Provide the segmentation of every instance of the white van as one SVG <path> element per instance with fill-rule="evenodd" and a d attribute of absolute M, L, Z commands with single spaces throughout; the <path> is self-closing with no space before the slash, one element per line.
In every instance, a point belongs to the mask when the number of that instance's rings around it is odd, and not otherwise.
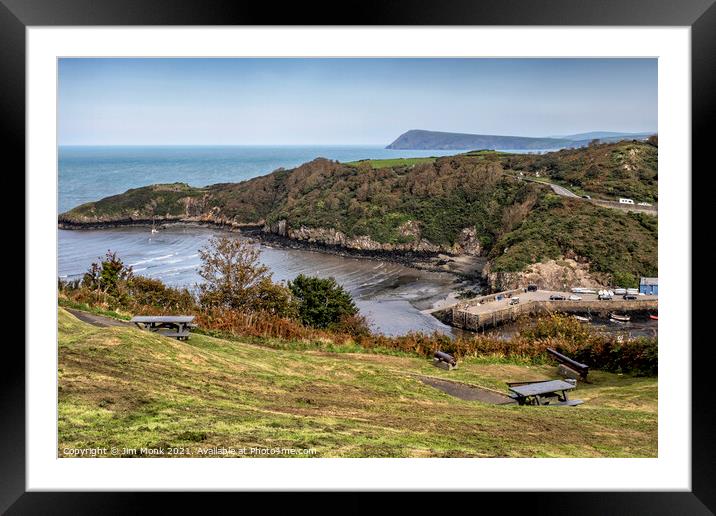
<path fill-rule="evenodd" d="M 619 201 L 619 203 L 624 204 L 628 204 L 632 205 L 634 204 L 634 200 L 633 199 L 625 198 L 620 198 Z"/>

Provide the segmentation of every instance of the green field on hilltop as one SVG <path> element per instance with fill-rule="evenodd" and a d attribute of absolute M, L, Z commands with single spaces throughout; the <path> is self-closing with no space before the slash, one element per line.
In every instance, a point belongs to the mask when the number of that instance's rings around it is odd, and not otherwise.
<path fill-rule="evenodd" d="M 59 359 L 58 454 L 64 457 L 66 448 L 186 448 L 195 456 L 200 448 L 313 448 L 317 457 L 657 457 L 657 379 L 590 371 L 591 384 L 581 383 L 572 397 L 586 401 L 579 407 L 535 407 L 501 406 L 457 399 L 419 381 L 421 375 L 457 380 L 505 392 L 505 381 L 554 378 L 555 366 L 473 358 L 462 360 L 459 369 L 449 372 L 433 367 L 428 359 L 408 356 L 281 349 L 195 334 L 185 343 L 131 327 L 101 328 L 85 324 L 60 307 L 58 311 Z"/>
<path fill-rule="evenodd" d="M 432 163 L 436 161 L 437 157 L 416 157 L 414 158 L 397 158 L 383 159 L 363 160 L 348 162 L 345 164 L 354 166 L 363 165 L 367 165 L 374 169 L 388 168 L 406 166 L 410 166 L 422 163 Z"/>

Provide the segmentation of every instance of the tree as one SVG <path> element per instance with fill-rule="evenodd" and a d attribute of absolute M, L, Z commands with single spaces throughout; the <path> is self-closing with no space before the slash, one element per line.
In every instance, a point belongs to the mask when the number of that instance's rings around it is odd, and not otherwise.
<path fill-rule="evenodd" d="M 324 279 L 306 276 L 301 274 L 289 283 L 289 287 L 298 304 L 298 314 L 301 322 L 307 325 L 320 328 L 327 328 L 338 324 L 342 319 L 358 314 L 358 309 L 355 305 L 349 293 L 332 278 Z"/>
<path fill-rule="evenodd" d="M 82 285 L 88 287 L 89 289 L 99 291 L 113 295 L 117 295 L 119 292 L 120 283 L 131 279 L 133 275 L 132 266 L 125 266 L 115 251 L 108 250 L 104 259 L 100 258 L 100 262 L 92 263 L 88 272 L 84 274 L 82 281 Z"/>
<path fill-rule="evenodd" d="M 198 251 L 202 263 L 198 274 L 204 279 L 204 283 L 198 285 L 199 299 L 202 306 L 211 307 L 219 307 L 249 311 L 265 311 L 282 316 L 296 315 L 291 294 L 287 287 L 273 282 L 269 268 L 259 262 L 260 250 L 249 242 L 237 238 L 220 237 L 210 239 L 207 245 Z"/>

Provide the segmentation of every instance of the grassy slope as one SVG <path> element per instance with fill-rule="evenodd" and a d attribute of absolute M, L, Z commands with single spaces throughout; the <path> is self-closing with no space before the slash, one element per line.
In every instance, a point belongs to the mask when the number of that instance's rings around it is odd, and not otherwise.
<path fill-rule="evenodd" d="M 318 457 L 501 456 L 655 457 L 657 453 L 657 380 L 593 372 L 593 385 L 581 384 L 574 396 L 587 401 L 577 408 L 546 408 L 486 405 L 479 402 L 459 400 L 421 383 L 412 373 L 453 378 L 503 391 L 505 381 L 551 377 L 554 367 L 532 367 L 473 360 L 464 362 L 459 370 L 450 373 L 434 368 L 425 359 L 364 354 L 336 354 L 271 349 L 194 334 L 189 342 L 180 342 L 131 328 L 98 328 L 87 325 L 59 308 L 59 451 L 66 447 L 199 447 L 315 447 Z"/>

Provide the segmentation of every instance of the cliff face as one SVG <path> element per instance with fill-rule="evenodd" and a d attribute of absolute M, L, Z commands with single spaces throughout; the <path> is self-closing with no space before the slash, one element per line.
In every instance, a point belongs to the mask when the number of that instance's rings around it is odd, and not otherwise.
<path fill-rule="evenodd" d="M 421 237 L 419 225 L 416 221 L 409 221 L 400 226 L 401 233 L 408 241 L 404 243 L 381 243 L 367 235 L 349 236 L 342 232 L 333 228 L 313 228 L 302 226 L 294 229 L 289 227 L 286 220 L 281 220 L 275 223 L 264 225 L 263 231 L 285 237 L 296 241 L 342 247 L 347 249 L 360 251 L 403 252 L 434 253 L 441 253 L 455 255 L 479 256 L 483 250 L 476 240 L 476 231 L 475 227 L 463 229 L 457 241 L 452 246 L 442 246 L 434 244 Z"/>
<path fill-rule="evenodd" d="M 483 271 L 483 276 L 492 290 L 499 291 L 526 287 L 530 285 L 537 285 L 540 289 L 551 290 L 563 290 L 572 286 L 577 286 L 589 288 L 599 288 L 607 286 L 611 283 L 609 276 L 604 274 L 595 274 L 590 271 L 589 263 L 579 263 L 572 259 L 559 259 L 536 263 L 527 266 L 525 270 L 512 272 L 500 271 L 494 273 L 491 269 L 491 264 L 487 265 Z"/>

